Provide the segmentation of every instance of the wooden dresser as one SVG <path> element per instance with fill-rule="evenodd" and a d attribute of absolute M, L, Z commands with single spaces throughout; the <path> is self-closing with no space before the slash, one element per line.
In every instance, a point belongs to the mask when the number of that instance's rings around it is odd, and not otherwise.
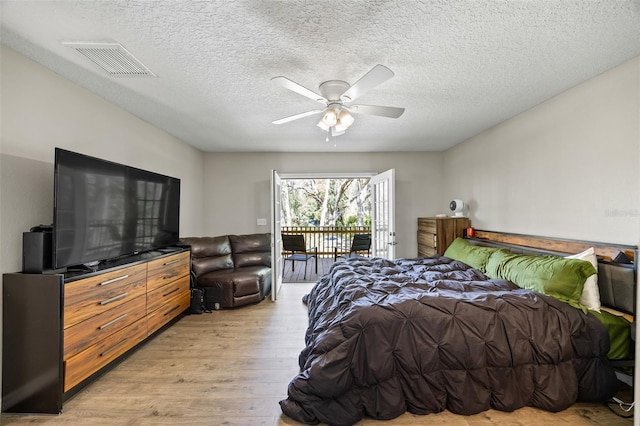
<path fill-rule="evenodd" d="M 470 220 L 465 217 L 455 217 L 437 218 L 418 218 L 418 230 L 417 234 L 418 252 L 418 256 L 431 256 L 435 254 L 443 254 L 456 237 L 464 237 L 464 230 L 470 226 Z"/>
<path fill-rule="evenodd" d="M 179 250 L 170 254 L 146 254 L 135 261 L 78 277 L 66 277 L 61 274 L 3 274 L 3 380 L 2 411 L 21 412 L 60 413 L 64 401 L 95 378 L 120 358 L 181 314 L 190 306 L 190 251 Z"/>

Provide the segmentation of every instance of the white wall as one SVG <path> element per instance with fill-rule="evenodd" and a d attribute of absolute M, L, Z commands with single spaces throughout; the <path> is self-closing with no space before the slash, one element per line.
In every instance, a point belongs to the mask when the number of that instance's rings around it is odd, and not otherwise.
<path fill-rule="evenodd" d="M 470 202 L 472 224 L 479 229 L 634 245 L 640 241 L 640 190 L 639 186 L 640 126 L 640 58 L 636 58 L 569 90 L 532 109 L 494 127 L 445 152 L 444 157 L 444 196 L 448 199 L 457 197 Z"/>
<path fill-rule="evenodd" d="M 21 269 L 22 232 L 37 224 L 51 224 L 53 220 L 53 172 L 54 148 L 58 147 L 176 177 L 181 179 L 181 234 L 191 234 L 201 232 L 203 222 L 203 205 L 201 200 L 203 179 L 203 154 L 198 150 L 65 79 L 3 45 L 1 51 L 1 87 L 0 206 L 2 239 L 0 244 L 1 272 L 13 272 Z"/>
<path fill-rule="evenodd" d="M 640 56 L 565 92 L 538 106 L 492 128 L 445 152 L 444 157 L 444 194 L 446 199 L 457 197 L 470 201 L 472 225 L 479 229 L 634 245 L 640 244 Z M 640 388 L 635 386 L 634 399 L 640 398 Z M 640 425 L 640 416 L 634 416 L 634 425 Z M 635 382 L 640 381 L 640 370 L 636 370 Z M 640 346 L 636 345 L 636 357 L 640 357 Z M 640 292 L 636 304 L 640 307 Z"/>
<path fill-rule="evenodd" d="M 442 205 L 441 200 L 442 153 L 411 152 L 407 153 L 224 153 L 209 153 L 205 155 L 205 233 L 211 236 L 237 233 L 270 232 L 269 226 L 256 226 L 257 218 L 270 218 L 270 178 L 272 168 L 281 173 L 320 173 L 381 172 L 392 168 L 396 169 L 396 202 L 397 254 L 400 258 L 417 256 L 417 216 L 428 216 L 445 211 L 447 205 Z"/>

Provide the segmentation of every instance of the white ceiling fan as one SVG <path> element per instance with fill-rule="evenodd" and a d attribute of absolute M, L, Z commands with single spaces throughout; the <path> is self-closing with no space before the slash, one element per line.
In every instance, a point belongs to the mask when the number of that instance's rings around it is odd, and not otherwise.
<path fill-rule="evenodd" d="M 330 131 L 332 136 L 342 135 L 355 120 L 350 113 L 372 115 L 391 118 L 398 118 L 403 114 L 404 108 L 384 106 L 350 104 L 358 97 L 394 76 L 393 72 L 385 66 L 378 64 L 352 85 L 340 80 L 330 80 L 319 84 L 320 95 L 283 76 L 273 77 L 272 81 L 299 94 L 323 104 L 324 108 L 301 113 L 273 121 L 273 124 L 282 124 L 316 114 L 324 113 L 318 124 L 320 128 L 326 131 Z"/>

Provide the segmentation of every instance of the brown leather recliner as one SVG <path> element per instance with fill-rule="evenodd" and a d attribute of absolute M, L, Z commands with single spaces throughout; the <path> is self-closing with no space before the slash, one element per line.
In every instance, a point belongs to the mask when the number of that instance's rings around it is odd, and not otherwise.
<path fill-rule="evenodd" d="M 230 235 L 211 237 L 194 237 L 182 238 L 182 243 L 191 246 L 192 274 L 195 278 L 195 285 L 205 290 L 205 305 L 207 309 L 231 308 L 259 302 L 269 295 L 271 290 L 271 238 L 269 233 L 264 234 Z"/>

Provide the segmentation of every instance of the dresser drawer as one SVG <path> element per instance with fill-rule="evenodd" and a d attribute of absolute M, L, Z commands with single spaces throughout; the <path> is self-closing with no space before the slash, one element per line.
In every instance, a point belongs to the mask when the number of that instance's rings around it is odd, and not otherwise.
<path fill-rule="evenodd" d="M 65 360 L 114 333 L 143 318 L 146 314 L 146 299 L 143 295 L 129 301 L 74 325 L 68 328 L 64 332 L 64 358 Z"/>
<path fill-rule="evenodd" d="M 470 227 L 470 222 L 468 218 L 464 217 L 445 217 L 441 218 L 418 218 L 418 233 L 417 238 L 419 255 L 423 256 L 427 253 L 432 252 L 429 248 L 433 248 L 433 252 L 442 255 L 453 241 L 458 237 L 462 237 L 466 228 Z"/>
<path fill-rule="evenodd" d="M 139 296 L 146 294 L 146 278 L 147 264 L 142 264 L 121 269 L 76 281 L 69 282 L 64 285 L 64 329 L 91 317 L 128 302 Z"/>
<path fill-rule="evenodd" d="M 423 245 L 419 245 L 418 248 L 418 256 L 424 257 L 428 257 L 432 256 L 436 254 L 436 250 L 432 247 L 425 246 Z"/>
<path fill-rule="evenodd" d="M 190 282 L 189 276 L 185 276 L 147 293 L 147 312 L 150 313 L 160 307 L 171 299 L 186 293 L 189 294 Z"/>
<path fill-rule="evenodd" d="M 159 308 L 147 315 L 148 327 L 148 335 L 152 334 L 173 319 L 190 307 L 190 292 L 185 292 L 185 293 L 177 295 L 169 300 Z"/>
<path fill-rule="evenodd" d="M 433 219 L 419 219 L 418 222 L 418 231 L 421 232 L 426 232 L 434 234 L 438 233 L 437 232 L 437 221 Z"/>
<path fill-rule="evenodd" d="M 417 236 L 418 244 L 434 248 L 437 247 L 437 238 L 435 234 L 427 233 L 419 233 Z"/>
<path fill-rule="evenodd" d="M 66 392 L 115 359 L 142 341 L 147 337 L 147 323 L 146 319 L 142 319 L 107 337 L 96 344 L 77 354 L 64 361 L 65 368 L 64 391 Z"/>
<path fill-rule="evenodd" d="M 168 283 L 185 276 L 189 276 L 190 262 L 190 252 L 185 252 L 148 262 L 147 285 L 148 291 L 152 291 Z"/>

